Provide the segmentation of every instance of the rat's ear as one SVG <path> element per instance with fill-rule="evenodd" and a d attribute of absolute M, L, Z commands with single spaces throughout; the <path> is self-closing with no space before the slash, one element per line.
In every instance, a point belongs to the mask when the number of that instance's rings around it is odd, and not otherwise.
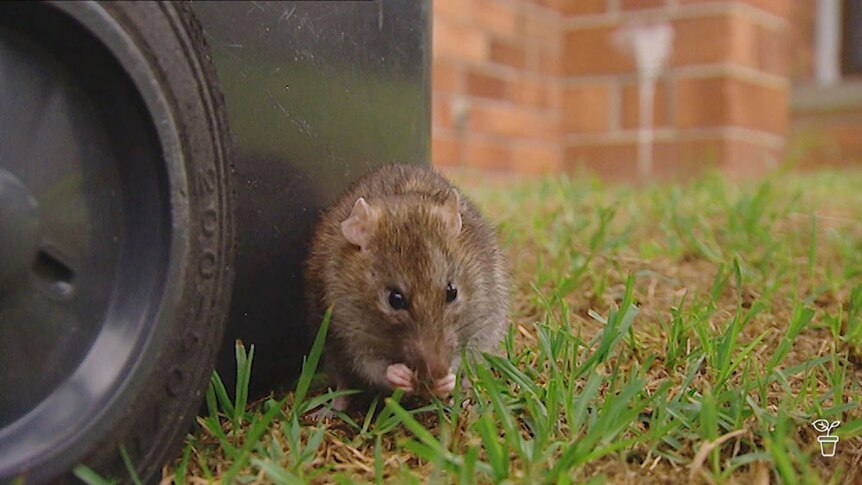
<path fill-rule="evenodd" d="M 350 243 L 360 247 L 365 250 L 372 236 L 379 216 L 378 211 L 371 207 L 363 197 L 359 197 L 356 201 L 348 218 L 341 222 L 341 229 L 344 236 Z"/>
<path fill-rule="evenodd" d="M 460 197 L 458 191 L 452 187 L 449 192 L 446 199 L 443 204 L 443 209 L 442 213 L 445 225 L 451 236 L 454 237 L 458 235 L 462 228 L 462 219 L 460 211 Z"/>

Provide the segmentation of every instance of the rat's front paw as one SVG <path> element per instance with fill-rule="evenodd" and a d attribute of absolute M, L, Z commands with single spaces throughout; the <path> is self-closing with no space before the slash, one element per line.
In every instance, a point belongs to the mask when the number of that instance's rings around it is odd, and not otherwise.
<path fill-rule="evenodd" d="M 432 390 L 433 394 L 440 398 L 444 398 L 450 395 L 453 390 L 454 390 L 456 381 L 456 377 L 453 373 L 449 373 L 448 375 L 442 378 L 435 381 Z"/>
<path fill-rule="evenodd" d="M 415 377 L 413 371 L 403 363 L 397 363 L 388 366 L 386 370 L 386 378 L 388 382 L 393 389 L 401 389 L 406 392 L 409 393 L 413 392 L 415 387 Z"/>

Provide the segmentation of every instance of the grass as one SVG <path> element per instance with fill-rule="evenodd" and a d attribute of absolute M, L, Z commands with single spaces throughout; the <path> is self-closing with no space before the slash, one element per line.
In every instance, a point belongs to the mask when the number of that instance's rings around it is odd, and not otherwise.
<path fill-rule="evenodd" d="M 550 179 L 491 187 L 464 182 L 463 187 L 498 225 L 513 273 L 512 327 L 497 354 L 466 362 L 458 379 L 472 383 L 472 389 L 456 391 L 453 401 L 408 405 L 399 395 L 379 397 L 369 406 L 321 423 L 306 418 L 307 411 L 335 398 L 312 384 L 321 341 L 309 357 L 295 392 L 247 404 L 244 386 L 251 370 L 253 350 L 237 347 L 240 380 L 232 397 L 216 376 L 207 395 L 209 414 L 200 418 L 179 459 L 164 469 L 164 483 L 236 482 L 555 483 L 707 482 L 858 483 L 862 472 L 862 172 L 779 174 L 759 183 L 733 184 L 713 174 L 687 184 L 632 187 L 604 186 L 593 180 Z M 842 422 L 832 433 L 840 437 L 835 457 L 822 457 L 812 422 L 817 419 Z"/>

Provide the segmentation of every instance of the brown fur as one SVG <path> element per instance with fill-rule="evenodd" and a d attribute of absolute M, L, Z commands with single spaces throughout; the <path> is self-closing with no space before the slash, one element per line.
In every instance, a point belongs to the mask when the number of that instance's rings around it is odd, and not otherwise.
<path fill-rule="evenodd" d="M 332 306 L 333 312 L 324 355 L 325 366 L 345 386 L 389 390 L 384 371 L 388 365 L 400 362 L 417 371 L 421 379 L 435 379 L 446 375 L 450 367 L 457 368 L 460 350 L 489 351 L 498 345 L 506 329 L 508 318 L 508 279 L 493 228 L 483 220 L 477 208 L 462 195 L 460 199 L 460 211 L 463 223 L 460 233 L 454 239 L 447 230 L 442 213 L 444 202 L 451 193 L 452 185 L 433 170 L 418 167 L 395 165 L 382 168 L 359 180 L 323 213 L 314 235 L 305 271 L 307 299 L 313 333 L 317 332 L 326 308 Z M 340 227 L 359 197 L 364 197 L 370 206 L 381 213 L 365 251 L 347 241 Z M 388 294 L 393 287 L 402 290 L 411 304 L 408 311 L 395 311 L 388 304 Z M 450 281 L 457 287 L 458 297 L 451 303 L 445 302 L 446 286 Z"/>

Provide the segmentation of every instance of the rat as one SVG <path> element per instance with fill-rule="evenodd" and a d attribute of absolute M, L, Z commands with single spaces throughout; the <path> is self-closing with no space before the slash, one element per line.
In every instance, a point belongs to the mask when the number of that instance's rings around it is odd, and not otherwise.
<path fill-rule="evenodd" d="M 497 347 L 508 327 L 509 278 L 494 228 L 484 220 L 477 207 L 434 169 L 407 165 L 390 165 L 376 170 L 355 182 L 322 214 L 314 232 L 304 271 L 311 330 L 316 335 L 327 308 L 333 308 L 322 359 L 328 374 L 334 378 L 337 390 L 356 388 L 389 393 L 399 388 L 409 395 L 446 397 L 454 390 L 461 352 L 488 352 Z M 335 398 L 332 409 L 343 411 L 350 406 L 348 397 Z"/>

